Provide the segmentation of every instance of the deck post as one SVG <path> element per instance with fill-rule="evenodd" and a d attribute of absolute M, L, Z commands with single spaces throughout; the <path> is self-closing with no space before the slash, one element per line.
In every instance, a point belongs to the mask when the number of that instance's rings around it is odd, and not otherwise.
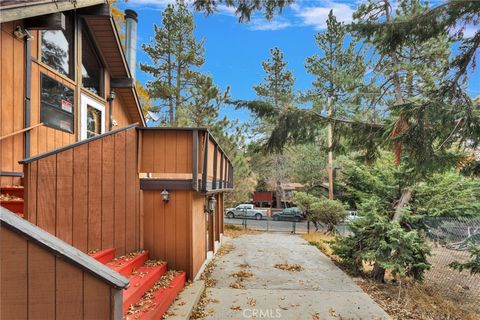
<path fill-rule="evenodd" d="M 198 187 L 199 189 L 198 182 L 198 155 L 199 157 L 198 148 L 198 130 L 193 130 L 192 133 L 192 140 L 193 138 L 192 145 L 192 177 L 193 189 L 198 192 Z"/>
<path fill-rule="evenodd" d="M 205 142 L 204 151 L 203 168 L 202 187 L 202 191 L 205 192 L 207 191 L 208 169 L 208 155 L 209 137 L 209 133 L 208 130 L 205 134 Z"/>

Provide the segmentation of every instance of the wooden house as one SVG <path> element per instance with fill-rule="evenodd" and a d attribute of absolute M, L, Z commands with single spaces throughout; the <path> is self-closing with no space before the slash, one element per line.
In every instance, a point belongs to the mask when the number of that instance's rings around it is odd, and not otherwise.
<path fill-rule="evenodd" d="M 0 0 L 0 152 L 0 183 L 2 198 L 0 211 L 1 275 L 1 319 L 12 319 L 119 319 L 130 313 L 129 319 L 155 319 L 165 312 L 186 280 L 198 277 L 208 256 L 218 248 L 223 230 L 223 194 L 233 188 L 233 168 L 230 160 L 206 128 L 147 128 L 134 85 L 136 13 L 130 10 L 126 12 L 126 52 L 123 50 L 108 2 L 104 0 L 36 0 L 26 1 Z M 166 276 L 170 285 L 155 292 L 150 310 L 138 310 L 143 294 Z M 166 262 L 146 263 L 147 258 Z"/>

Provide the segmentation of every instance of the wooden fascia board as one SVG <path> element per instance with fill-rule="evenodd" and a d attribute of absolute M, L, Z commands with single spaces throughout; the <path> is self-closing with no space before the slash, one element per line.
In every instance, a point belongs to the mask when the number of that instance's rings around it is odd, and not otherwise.
<path fill-rule="evenodd" d="M 2 13 L 0 15 L 0 23 L 24 19 L 59 12 L 82 8 L 96 5 L 106 3 L 106 0 L 78 0 L 74 1 L 64 1 L 34 2 L 29 3 L 24 1 L 21 5 L 4 8 L 1 9 Z"/>

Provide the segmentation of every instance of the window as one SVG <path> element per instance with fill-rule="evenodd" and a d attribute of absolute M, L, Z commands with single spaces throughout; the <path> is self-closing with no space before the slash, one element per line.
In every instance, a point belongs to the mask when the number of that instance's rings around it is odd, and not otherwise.
<path fill-rule="evenodd" d="M 74 38 L 73 37 L 73 16 L 66 13 L 65 18 L 66 27 L 65 30 L 53 30 L 43 31 L 40 33 L 41 43 L 41 62 L 72 79 L 74 78 L 73 65 L 74 58 L 73 49 Z"/>
<path fill-rule="evenodd" d="M 41 75 L 40 110 L 40 114 L 41 122 L 47 126 L 72 133 L 74 132 L 74 90 L 70 88 L 42 73 Z"/>
<path fill-rule="evenodd" d="M 103 67 L 99 59 L 96 51 L 93 45 L 90 37 L 84 28 L 82 35 L 82 83 L 83 87 L 95 94 L 103 97 L 103 85 L 102 81 L 103 73 Z"/>
<path fill-rule="evenodd" d="M 86 132 L 87 138 L 89 138 L 93 137 L 102 133 L 101 129 L 102 117 L 102 112 L 99 110 L 89 105 L 87 105 L 87 119 Z"/>
<path fill-rule="evenodd" d="M 96 136 L 105 132 L 105 106 L 94 99 L 83 93 L 81 96 L 81 132 L 80 130 L 81 139 L 87 139 Z"/>

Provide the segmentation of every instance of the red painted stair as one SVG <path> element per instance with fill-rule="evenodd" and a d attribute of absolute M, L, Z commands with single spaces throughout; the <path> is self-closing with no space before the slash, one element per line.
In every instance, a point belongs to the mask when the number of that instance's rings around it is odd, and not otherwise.
<path fill-rule="evenodd" d="M 24 216 L 24 186 L 4 186 L 0 188 L 0 205 L 22 217 Z"/>
<path fill-rule="evenodd" d="M 123 295 L 123 307 L 124 319 L 131 320 L 161 319 L 163 315 L 168 309 L 175 299 L 177 295 L 183 288 L 186 280 L 186 273 L 171 270 L 167 272 L 167 266 L 165 262 L 148 260 L 149 255 L 147 251 L 135 252 L 114 259 L 115 249 L 111 248 L 106 250 L 90 252 L 90 256 L 98 261 L 107 265 L 112 269 L 129 278 L 130 283 L 128 288 L 125 289 Z"/>

